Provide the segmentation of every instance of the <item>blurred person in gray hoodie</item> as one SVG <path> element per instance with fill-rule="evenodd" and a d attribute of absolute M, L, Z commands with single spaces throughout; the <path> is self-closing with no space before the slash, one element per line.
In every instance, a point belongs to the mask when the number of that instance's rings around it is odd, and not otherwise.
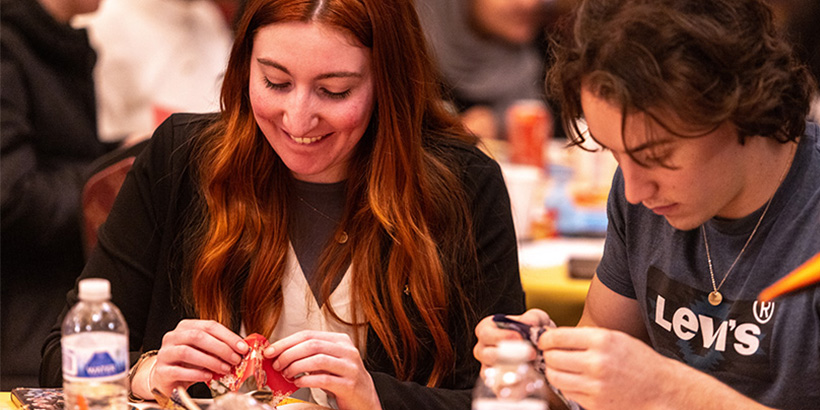
<path fill-rule="evenodd" d="M 417 7 L 426 35 L 437 60 L 444 87 L 467 127 L 479 137 L 504 139 L 504 114 L 509 106 L 520 99 L 544 99 L 545 54 L 541 46 L 545 39 L 545 25 L 548 9 L 546 0 L 417 0 Z"/>

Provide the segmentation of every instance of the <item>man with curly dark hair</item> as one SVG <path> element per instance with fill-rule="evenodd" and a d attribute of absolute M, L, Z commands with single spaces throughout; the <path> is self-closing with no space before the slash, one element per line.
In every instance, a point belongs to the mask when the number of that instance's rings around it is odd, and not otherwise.
<path fill-rule="evenodd" d="M 548 76 L 549 94 L 561 104 L 565 127 L 575 130 L 575 143 L 590 139 L 613 154 L 619 163 L 608 202 L 609 223 L 604 254 L 593 279 L 579 327 L 550 329 L 540 338 L 550 382 L 586 409 L 698 408 L 745 409 L 767 408 L 816 409 L 820 407 L 820 287 L 810 288 L 766 303 L 756 300 L 759 292 L 820 251 L 820 126 L 806 121 L 815 82 L 774 26 L 771 9 L 761 0 L 584 0 L 577 11 L 571 37 L 556 48 L 556 61 Z M 485 319 L 475 330 L 480 340 L 473 353 L 484 365 L 494 363 L 496 341 L 516 336 Z M 552 323 L 545 311 L 531 310 L 518 318 L 532 324 L 548 326 Z"/>

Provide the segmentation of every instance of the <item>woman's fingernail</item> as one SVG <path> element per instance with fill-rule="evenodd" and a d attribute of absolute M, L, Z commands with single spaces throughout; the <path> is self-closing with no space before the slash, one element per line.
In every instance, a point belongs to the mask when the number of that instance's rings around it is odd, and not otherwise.
<path fill-rule="evenodd" d="M 274 361 L 272 365 L 275 371 L 281 371 L 281 368 L 279 363 L 277 359 L 276 361 Z"/>
<path fill-rule="evenodd" d="M 221 366 L 221 370 L 223 374 L 227 374 L 231 370 L 231 366 L 230 366 L 226 364 L 222 364 Z"/>
<path fill-rule="evenodd" d="M 272 357 L 273 356 L 275 352 L 275 348 L 272 346 L 268 346 L 264 351 L 264 355 L 268 357 Z"/>
<path fill-rule="evenodd" d="M 237 344 L 237 348 L 241 350 L 241 351 L 245 351 L 249 348 L 248 347 L 247 343 L 243 341 L 239 341 Z"/>

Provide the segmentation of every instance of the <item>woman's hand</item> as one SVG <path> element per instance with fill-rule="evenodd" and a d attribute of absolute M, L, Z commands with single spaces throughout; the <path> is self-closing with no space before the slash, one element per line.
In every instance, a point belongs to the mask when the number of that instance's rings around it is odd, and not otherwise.
<path fill-rule="evenodd" d="M 475 332 L 478 340 L 476 345 L 473 350 L 474 356 L 482 365 L 482 369 L 486 366 L 491 366 L 496 362 L 497 356 L 497 346 L 500 341 L 505 340 L 520 340 L 521 336 L 515 331 L 498 328 L 492 320 L 492 316 L 488 316 L 481 321 L 476 327 Z M 555 327 L 555 323 L 550 319 L 548 314 L 539 309 L 531 309 L 519 316 L 510 315 L 509 318 L 534 326 L 544 326 Z"/>
<path fill-rule="evenodd" d="M 216 374 L 224 374 L 229 372 L 231 367 L 239 363 L 242 356 L 248 351 L 248 347 L 242 338 L 215 321 L 203 320 L 182 320 L 174 330 L 165 334 L 154 364 L 142 366 L 132 382 L 132 389 L 139 397 L 148 398 L 153 397 L 147 386 L 155 388 L 167 396 L 177 387 L 186 388 L 196 382 L 207 382 Z M 140 379 L 147 382 L 140 383 Z"/>
<path fill-rule="evenodd" d="M 320 388 L 334 395 L 339 409 L 345 410 L 368 409 L 382 409 L 371 377 L 365 368 L 358 350 L 347 334 L 318 331 L 301 331 L 277 341 L 264 350 L 265 358 L 274 358 L 273 368 L 300 387 Z"/>

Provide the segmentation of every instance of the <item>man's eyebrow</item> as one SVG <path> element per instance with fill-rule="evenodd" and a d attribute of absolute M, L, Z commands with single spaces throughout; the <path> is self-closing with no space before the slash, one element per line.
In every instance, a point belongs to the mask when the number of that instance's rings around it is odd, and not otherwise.
<path fill-rule="evenodd" d="M 663 139 L 659 140 L 651 140 L 643 143 L 630 149 L 631 153 L 635 153 L 656 147 L 669 144 L 674 141 L 671 139 Z"/>
<path fill-rule="evenodd" d="M 670 139 L 664 139 L 662 140 L 657 140 L 647 141 L 641 144 L 631 148 L 628 151 L 636 153 L 655 147 L 671 143 L 674 141 Z M 613 151 L 608 147 L 602 143 L 593 136 L 591 132 L 587 131 L 587 135 L 594 141 L 604 149 L 606 150 Z"/>
<path fill-rule="evenodd" d="M 364 76 L 359 72 L 343 71 L 338 71 L 334 72 L 324 73 L 318 76 L 317 75 L 317 79 L 338 78 L 344 78 L 351 77 L 360 78 Z M 274 68 L 284 72 L 285 74 L 291 75 L 290 71 L 282 65 L 274 61 L 268 59 L 262 58 L 257 58 L 257 60 L 260 64 Z"/>

